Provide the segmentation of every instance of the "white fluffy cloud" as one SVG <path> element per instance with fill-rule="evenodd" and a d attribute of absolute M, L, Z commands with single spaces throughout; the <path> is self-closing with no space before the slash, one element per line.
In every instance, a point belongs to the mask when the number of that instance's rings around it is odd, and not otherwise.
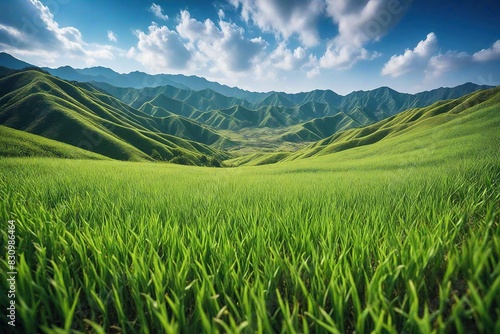
<path fill-rule="evenodd" d="M 472 59 L 470 55 L 465 52 L 449 51 L 444 54 L 438 54 L 431 57 L 427 65 L 427 67 L 424 71 L 428 77 L 438 77 L 442 74 L 449 71 L 464 67 L 470 64 Z"/>
<path fill-rule="evenodd" d="M 267 43 L 261 38 L 246 38 L 244 29 L 234 24 L 223 20 L 221 15 L 217 24 L 208 18 L 204 22 L 193 19 L 187 10 L 182 10 L 179 16 L 177 25 L 174 30 L 167 27 L 152 23 L 147 32 L 139 31 L 134 32 L 138 39 L 138 45 L 129 49 L 128 56 L 138 61 L 149 70 L 158 73 L 185 70 L 204 75 L 208 73 L 229 77 L 235 74 L 244 73 L 254 68 L 257 59 L 267 47 Z"/>
<path fill-rule="evenodd" d="M 149 9 L 149 11 L 155 15 L 158 19 L 164 20 L 168 20 L 168 16 L 164 14 L 163 15 L 163 10 L 160 5 L 158 5 L 154 3 L 153 2 Z"/>
<path fill-rule="evenodd" d="M 320 41 L 318 30 L 318 22 L 325 17 L 330 18 L 338 27 L 338 33 L 333 33 L 328 42 L 324 53 L 321 57 L 313 73 L 317 73 L 320 68 L 348 69 L 361 60 L 370 60 L 380 56 L 378 52 L 370 52 L 364 47 L 367 43 L 378 40 L 401 19 L 409 7 L 411 0 L 272 0 L 228 0 L 236 8 L 241 8 L 241 15 L 244 21 L 253 23 L 264 31 L 274 33 L 286 42 L 292 36 L 297 36 L 303 46 L 310 47 L 318 45 Z"/>
<path fill-rule="evenodd" d="M 438 42 L 436 34 L 432 32 L 427 35 L 426 39 L 419 42 L 413 50 L 407 49 L 402 55 L 393 55 L 390 59 L 384 66 L 382 70 L 382 75 L 389 75 L 393 77 L 398 77 L 409 72 L 421 67 L 428 62 L 435 53 L 438 46 Z"/>
<path fill-rule="evenodd" d="M 128 56 L 137 60 L 147 68 L 155 72 L 163 72 L 187 68 L 191 55 L 187 48 L 183 43 L 178 33 L 169 29 L 165 26 L 158 26 L 155 22 L 148 27 L 148 32 L 144 32 L 139 30 L 135 31 L 138 41 L 137 47 L 133 47 L 128 51 Z"/>
<path fill-rule="evenodd" d="M 280 43 L 277 48 L 273 51 L 269 57 L 274 67 L 288 71 L 293 70 L 297 70 L 315 62 L 315 58 L 311 55 L 308 55 L 306 50 L 302 47 L 298 47 L 293 50 L 287 48 L 284 43 Z"/>
<path fill-rule="evenodd" d="M 339 33 L 336 39 L 338 43 L 360 46 L 369 41 L 379 39 L 402 18 L 408 9 L 409 5 L 409 1 L 392 0 L 326 0 L 327 4 L 327 13 L 338 26 Z"/>
<path fill-rule="evenodd" d="M 286 39 L 295 34 L 305 46 L 313 46 L 319 44 L 319 35 L 317 29 L 317 22 L 319 17 L 323 14 L 325 6 L 324 0 L 229 0 L 237 8 L 241 7 L 241 14 L 243 19 L 247 22 L 251 21 L 263 31 L 272 32 Z"/>
<path fill-rule="evenodd" d="M 485 49 L 482 50 L 475 53 L 474 53 L 472 57 L 474 61 L 480 62 L 484 62 L 489 61 L 500 59 L 500 40 L 497 40 L 493 45 L 491 48 Z"/>
<path fill-rule="evenodd" d="M 274 49 L 269 50 L 269 44 L 260 37 L 250 38 L 242 27 L 224 20 L 224 14 L 219 12 L 219 21 L 215 22 L 210 19 L 200 21 L 192 17 L 188 10 L 182 10 L 177 18 L 178 22 L 174 29 L 152 23 L 147 32 L 135 31 L 139 43 L 128 51 L 128 57 L 135 59 L 152 72 L 187 72 L 204 76 L 230 84 L 236 84 L 238 79 L 251 77 L 251 81 L 273 79 L 290 71 L 297 73 L 307 73 L 310 77 L 319 74 L 318 60 L 306 47 L 300 46 L 290 49 L 285 41 L 281 42 Z"/>
<path fill-rule="evenodd" d="M 100 60 L 106 60 L 113 59 L 116 49 L 109 45 L 101 45 L 85 42 L 80 31 L 73 27 L 60 27 L 48 7 L 38 0 L 34 0 L 24 1 L 21 7 L 13 0 L 6 0 L 2 5 L 8 7 L 12 6 L 18 10 L 14 16 L 2 18 L 0 29 L 0 47 L 5 51 L 15 55 L 28 56 L 36 56 L 39 65 L 49 65 L 57 60 L 66 63 L 68 59 L 77 59 L 82 60 L 88 65 L 94 65 Z"/>
<path fill-rule="evenodd" d="M 112 42 L 116 43 L 118 41 L 116 36 L 114 32 L 110 30 L 107 33 L 107 37 L 110 42 Z"/>
<path fill-rule="evenodd" d="M 180 21 L 176 28 L 180 36 L 188 42 L 187 47 L 195 54 L 196 58 L 202 66 L 208 66 L 214 71 L 218 71 L 226 74 L 245 71 L 250 69 L 255 62 L 257 57 L 262 53 L 268 44 L 260 37 L 250 39 L 245 36 L 245 31 L 240 27 L 235 24 L 220 20 L 217 25 L 209 19 L 202 22 L 193 19 L 188 11 L 185 10 L 181 12 Z"/>
<path fill-rule="evenodd" d="M 335 43 L 331 43 L 327 49 L 325 53 L 320 59 L 320 66 L 324 68 L 334 68 L 342 70 L 348 69 L 361 60 L 369 60 L 374 59 L 380 55 L 376 52 L 370 53 L 365 48 L 353 45 L 345 44 L 347 45 L 338 45 Z"/>
<path fill-rule="evenodd" d="M 402 55 L 393 55 L 382 69 L 382 75 L 388 75 L 394 77 L 398 77 L 413 71 L 422 71 L 429 78 L 433 78 L 441 76 L 442 74 L 450 71 L 500 59 L 500 40 L 496 41 L 491 48 L 481 50 L 471 55 L 467 52 L 463 52 L 450 50 L 444 53 L 438 52 L 438 40 L 435 34 L 432 32 L 428 34 L 426 39 L 419 42 L 413 50 L 407 49 Z"/>

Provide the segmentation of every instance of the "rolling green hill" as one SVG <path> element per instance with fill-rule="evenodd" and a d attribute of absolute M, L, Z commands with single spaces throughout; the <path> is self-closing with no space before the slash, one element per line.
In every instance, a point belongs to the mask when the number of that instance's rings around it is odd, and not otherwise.
<path fill-rule="evenodd" d="M 0 125 L 0 156 L 5 157 L 49 157 L 60 158 L 83 159 L 87 159 L 110 160 L 107 157 L 57 141 L 49 139 L 23 131 L 17 130 Z"/>
<path fill-rule="evenodd" d="M 192 117 L 195 113 L 199 113 L 199 111 L 185 103 L 179 100 L 167 97 L 163 94 L 159 94 L 154 98 L 152 100 L 145 103 L 140 106 L 139 110 L 151 115 L 155 116 L 159 116 L 180 115 L 188 117 Z"/>
<path fill-rule="evenodd" d="M 420 138 L 426 135 L 438 138 L 438 134 L 448 141 L 450 136 L 482 136 L 489 140 L 500 139 L 498 131 L 500 127 L 500 87 L 494 89 L 473 93 L 458 99 L 441 101 L 425 108 L 412 109 L 367 127 L 349 130 L 333 135 L 289 156 L 286 160 L 322 155 L 362 146 L 369 145 L 382 141 L 390 141 L 395 146 L 395 142 L 399 143 Z"/>
<path fill-rule="evenodd" d="M 176 162 L 191 164 L 202 164 L 209 157 L 220 159 L 227 157 L 226 153 L 194 140 L 214 144 L 225 140 L 213 131 L 188 120 L 180 120 L 176 117 L 153 117 L 133 108 L 87 84 L 70 83 L 38 71 L 29 70 L 16 73 L 0 79 L 0 124 L 13 128 L 36 134 L 101 154 L 114 159 L 125 160 L 172 160 Z M 181 135 L 187 138 L 183 139 L 174 135 Z"/>
<path fill-rule="evenodd" d="M 325 155 L 346 150 L 375 145 L 378 149 L 369 149 L 373 152 L 397 151 L 402 155 L 410 151 L 414 153 L 421 149 L 426 149 L 425 145 L 434 145 L 454 147 L 458 145 L 467 145 L 468 138 L 479 137 L 488 142 L 488 147 L 497 147 L 496 151 L 489 154 L 499 155 L 500 147 L 500 87 L 492 89 L 473 93 L 458 99 L 437 102 L 431 106 L 424 108 L 411 109 L 370 126 L 343 131 L 316 142 L 303 149 L 288 154 L 282 153 L 246 156 L 229 160 L 227 163 L 234 166 L 243 165 L 259 165 L 267 162 L 271 163 L 289 161 Z M 307 127 L 302 127 L 293 135 L 311 135 L 318 127 L 315 122 L 306 124 L 314 130 L 307 132 Z M 477 146 L 471 146 L 470 150 L 478 150 Z M 283 136 L 291 135 L 288 133 Z"/>
<path fill-rule="evenodd" d="M 110 85 L 106 83 L 96 82 L 91 83 L 100 88 L 106 92 L 116 97 L 126 103 L 136 108 L 140 108 L 144 103 L 153 101 L 158 96 L 163 95 L 168 98 L 177 100 L 188 105 L 188 106 L 201 112 L 228 108 L 239 105 L 249 108 L 252 106 L 248 101 L 232 97 L 228 97 L 209 89 L 198 91 L 183 89 L 170 85 L 154 87 L 148 87 L 140 89 L 126 88 L 121 88 Z M 169 105 L 158 105 L 167 109 Z"/>
<path fill-rule="evenodd" d="M 289 94 L 272 92 L 256 103 L 232 97 L 227 97 L 209 89 L 199 91 L 187 90 L 171 86 L 166 86 L 140 89 L 120 88 L 101 83 L 93 83 L 97 86 L 128 104 L 149 114 L 157 116 L 179 115 L 192 119 L 215 129 L 239 131 L 245 128 L 288 128 L 285 135 L 276 139 L 276 141 L 307 142 L 323 139 L 341 130 L 372 124 L 408 109 L 427 106 L 440 100 L 456 98 L 475 91 L 488 88 L 468 83 L 454 88 L 442 88 L 413 95 L 400 93 L 387 87 L 383 87 L 370 91 L 359 91 L 343 96 L 330 91 L 317 90 L 305 93 Z M 324 120 L 313 121 L 319 118 Z"/>
<path fill-rule="evenodd" d="M 425 107 L 441 100 L 458 98 L 475 91 L 490 88 L 469 83 L 451 88 L 441 88 L 416 94 L 401 93 L 384 86 L 370 91 L 357 91 L 344 96 L 339 95 L 329 90 L 321 90 L 292 94 L 277 92 L 260 93 L 244 91 L 238 88 L 232 88 L 194 76 L 172 75 L 165 74 L 151 75 L 137 71 L 126 74 L 120 74 L 108 68 L 96 67 L 81 69 L 74 69 L 66 65 L 57 69 L 43 68 L 52 74 L 64 79 L 85 82 L 91 82 L 123 102 L 137 109 L 153 100 L 161 94 L 173 100 L 169 103 L 155 106 L 176 114 L 192 118 L 183 109 L 195 109 L 201 112 L 222 110 L 237 106 L 242 106 L 251 110 L 261 110 L 271 107 L 282 108 L 277 114 L 292 115 L 297 108 L 304 109 L 300 116 L 285 122 L 272 119 L 272 115 L 268 114 L 259 117 L 267 120 L 256 125 L 262 127 L 293 126 L 319 117 L 332 116 L 339 112 L 343 112 L 362 125 L 368 125 L 396 114 L 410 108 Z M 31 65 L 4 53 L 0 53 L 0 66 L 18 69 Z M 309 103 L 316 103 L 326 105 L 324 114 L 308 113 L 308 108 L 301 108 Z M 230 124 L 231 120 L 222 121 L 218 120 L 218 124 Z M 178 107 L 179 103 L 187 104 L 187 107 Z M 194 118 L 199 117 L 198 113 L 192 113 Z"/>
<path fill-rule="evenodd" d="M 307 142 L 320 140 L 340 131 L 360 126 L 360 124 L 351 117 L 341 112 L 333 116 L 328 116 L 314 119 L 305 123 L 292 127 L 289 131 L 282 135 L 281 138 L 286 141 L 297 142 Z"/>
<path fill-rule="evenodd" d="M 261 160 L 275 162 L 282 159 L 285 153 L 280 153 L 278 158 L 267 158 L 271 152 L 288 152 L 303 148 L 313 142 L 320 141 L 345 130 L 367 126 L 396 115 L 404 110 L 428 105 L 440 99 L 456 98 L 472 91 L 482 90 L 486 87 L 468 83 L 454 88 L 442 88 L 412 95 L 400 93 L 387 87 L 383 87 L 370 91 L 359 91 L 343 96 L 328 90 L 317 90 L 298 94 L 272 93 L 262 95 L 260 99 L 252 98 L 252 102 L 239 98 L 223 95 L 211 89 L 195 90 L 169 85 L 137 89 L 116 87 L 106 83 L 87 83 L 67 82 L 38 71 L 26 71 L 18 73 L 0 69 L 0 74 L 4 76 L 0 83 L 0 124 L 37 134 L 96 152 L 115 159 L 129 160 L 151 160 L 154 152 L 155 159 L 172 160 L 199 164 L 201 156 L 223 159 L 229 158 L 227 151 L 234 155 L 265 154 L 267 159 Z M 119 74 L 108 69 L 98 67 L 78 71 L 68 67 L 59 69 L 82 75 L 113 77 Z M 294 153 L 290 159 L 298 154 L 315 155 L 320 148 L 315 147 L 308 153 Z M 340 147 L 356 146 L 352 143 L 343 143 Z M 4 62 L 10 63 L 15 60 L 5 56 Z"/>

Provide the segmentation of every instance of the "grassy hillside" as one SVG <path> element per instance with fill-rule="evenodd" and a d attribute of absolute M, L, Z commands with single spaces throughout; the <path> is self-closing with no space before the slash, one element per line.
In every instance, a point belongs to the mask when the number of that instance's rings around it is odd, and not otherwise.
<path fill-rule="evenodd" d="M 477 92 L 458 99 L 439 102 L 429 107 L 416 109 L 412 109 L 367 127 L 352 129 L 337 133 L 327 138 L 314 143 L 293 153 L 286 154 L 280 153 L 275 156 L 267 155 L 266 160 L 271 162 L 288 161 L 324 155 L 374 144 L 380 142 L 377 146 L 381 153 L 385 150 L 400 150 L 402 154 L 421 148 L 423 138 L 427 137 L 434 138 L 436 143 L 447 143 L 452 147 L 456 146 L 455 142 L 459 142 L 468 147 L 467 141 L 471 137 L 476 136 L 492 142 L 492 145 L 500 140 L 498 133 L 500 126 L 500 88 Z M 240 157 L 228 161 L 230 165 L 253 164 L 251 157 Z M 296 133 L 303 133 L 305 129 L 299 128 Z M 496 143 L 498 152 L 500 148 Z M 477 148 L 471 147 L 471 151 Z"/>
<path fill-rule="evenodd" d="M 500 127 L 500 87 L 490 90 L 477 92 L 455 100 L 441 101 L 427 108 L 415 109 L 407 111 L 372 125 L 339 133 L 315 143 L 308 147 L 290 156 L 289 159 L 303 158 L 318 155 L 323 155 L 355 147 L 373 144 L 379 141 L 385 140 L 389 141 L 394 138 L 398 142 L 408 141 L 428 135 L 434 137 L 439 136 L 440 132 L 447 133 L 453 131 L 454 137 L 461 136 L 466 137 L 475 135 L 494 140 L 499 137 L 495 134 Z M 394 145 L 392 141 L 385 145 Z M 471 129 L 467 125 L 473 126 L 473 133 Z"/>
<path fill-rule="evenodd" d="M 38 71 L 23 71 L 0 79 L 0 124 L 46 137 L 104 155 L 114 159 L 135 161 L 159 159 L 191 164 L 202 164 L 201 158 L 212 157 L 218 160 L 228 156 L 225 153 L 207 145 L 225 141 L 218 134 L 191 121 L 180 121 L 176 118 L 153 117 L 130 107 L 122 102 L 86 84 L 69 83 Z M 174 135 L 184 136 L 183 139 Z"/>
<path fill-rule="evenodd" d="M 497 94 L 494 90 L 482 105 L 470 99 L 471 108 L 456 102 L 447 122 L 428 116 L 426 129 L 417 132 L 407 128 L 397 137 L 331 154 L 265 166 L 216 169 L 172 165 L 107 161 L 76 161 L 56 159 L 0 159 L 0 221 L 16 220 L 18 265 L 17 306 L 19 331 L 56 333 L 69 331 L 122 332 L 210 333 L 215 332 L 363 333 L 372 332 L 402 333 L 431 332 L 495 333 L 500 329 L 500 169 Z M 0 246 L 7 243 L 7 230 L 0 231 Z M 6 279 L 0 282 L 3 293 L 8 290 Z M 0 298 L 0 307 L 6 309 L 7 298 Z M 8 268 L 4 257 L 0 261 L 3 272 Z M 406 114 L 408 123 L 418 114 Z"/>
<path fill-rule="evenodd" d="M 136 108 L 140 108 L 145 103 L 149 102 L 162 95 L 166 98 L 178 101 L 177 103 L 187 104 L 184 108 L 191 108 L 202 112 L 229 108 L 238 105 L 248 107 L 252 106 L 248 101 L 232 97 L 227 97 L 209 89 L 205 89 L 199 91 L 187 89 L 183 89 L 168 85 L 156 87 L 148 87 L 140 89 L 124 88 L 115 87 L 106 83 L 96 82 L 93 84 L 126 103 Z M 165 103 L 160 100 L 155 105 L 168 109 L 169 100 Z"/>
<path fill-rule="evenodd" d="M 343 130 L 361 126 L 356 120 L 343 113 L 339 113 L 334 116 L 330 116 L 318 118 L 293 127 L 281 137 L 284 141 L 299 142 L 306 142 L 317 141 L 330 136 L 333 134 Z"/>
<path fill-rule="evenodd" d="M 63 81 L 38 71 L 6 72 L 0 80 L 0 125 L 0 164 L 0 220 L 15 224 L 16 267 L 11 269 L 7 256 L 0 257 L 0 273 L 16 271 L 16 333 L 383 333 L 500 333 L 500 87 L 417 109 L 413 108 L 369 126 L 346 130 L 386 116 L 398 106 L 414 102 L 387 88 L 341 96 L 325 91 L 294 94 L 266 94 L 267 102 L 259 106 L 234 105 L 215 110 L 201 109 L 228 102 L 210 90 L 194 92 L 172 87 L 161 87 L 138 90 L 112 88 L 122 95 L 123 102 L 93 85 Z M 210 168 L 148 162 L 167 159 L 176 163 L 215 166 L 229 155 L 215 147 L 228 147 L 248 154 L 225 162 L 238 168 Z M 443 90 L 422 93 L 421 99 L 453 97 L 472 88 L 465 85 L 459 91 Z M 9 280 L 0 280 L 0 309 L 8 309 Z M 9 231 L 0 229 L 0 248 L 7 250 Z M 102 67 L 83 71 L 90 75 L 114 75 Z M 0 317 L 0 333 L 12 333 L 5 316 Z M 321 139 L 301 149 L 300 142 Z M 350 113 L 345 113 L 340 104 L 346 103 Z M 270 152 L 286 147 L 290 152 Z M 225 129 L 216 133 L 210 125 Z M 129 74 L 140 80 L 142 73 Z M 303 122 L 305 116 L 317 119 Z"/>
<path fill-rule="evenodd" d="M 91 159 L 108 160 L 107 157 L 97 154 L 66 144 L 22 131 L 9 128 L 4 126 L 0 126 L 0 157 L 46 157 L 80 159 Z"/>
<path fill-rule="evenodd" d="M 280 128 L 291 127 L 289 134 L 281 139 L 292 142 L 318 140 L 325 138 L 340 130 L 372 124 L 410 108 L 428 106 L 440 100 L 456 98 L 488 87 L 475 85 L 470 83 L 452 88 L 442 88 L 413 95 L 400 93 L 387 87 L 383 87 L 370 91 L 358 91 L 342 96 L 330 91 L 317 90 L 305 93 L 289 94 L 272 92 L 252 103 L 242 99 L 224 96 L 209 89 L 197 91 L 182 89 L 171 86 L 163 86 L 139 89 L 119 88 L 102 83 L 95 83 L 100 88 L 124 102 L 149 114 L 165 116 L 172 114 L 177 114 L 197 121 L 218 130 L 226 130 L 239 131 L 245 128 Z M 331 117 L 341 114 L 347 126 L 336 127 L 336 123 L 331 127 L 325 127 L 331 120 L 326 119 L 317 131 L 311 131 L 300 124 L 319 118 Z"/>

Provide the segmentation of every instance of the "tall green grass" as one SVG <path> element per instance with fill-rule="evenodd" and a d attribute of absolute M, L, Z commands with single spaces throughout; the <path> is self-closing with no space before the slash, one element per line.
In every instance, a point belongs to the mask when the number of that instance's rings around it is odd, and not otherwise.
<path fill-rule="evenodd" d="M 500 332 L 500 266 L 499 191 L 500 165 L 498 160 L 478 154 L 428 163 L 402 164 L 395 155 L 354 160 L 347 153 L 269 166 L 229 169 L 214 169 L 160 164 L 42 159 L 0 159 L 0 222 L 16 219 L 18 248 L 18 332 L 168 333 L 263 332 L 309 333 L 430 332 Z M 0 309 L 6 309 L 6 280 L 1 280 Z M 5 227 L 0 234 L 1 249 L 5 249 L 7 235 Z M 2 257 L 0 271 L 6 271 L 6 260 Z"/>

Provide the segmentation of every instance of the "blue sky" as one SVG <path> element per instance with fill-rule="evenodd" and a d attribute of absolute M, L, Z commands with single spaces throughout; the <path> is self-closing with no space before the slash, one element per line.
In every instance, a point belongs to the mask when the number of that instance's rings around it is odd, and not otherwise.
<path fill-rule="evenodd" d="M 470 81 L 481 84 L 499 85 L 500 79 L 500 0 L 471 1 L 467 0 L 420 1 L 400 0 L 234 0 L 198 1 L 163 0 L 146 1 L 90 0 L 3 0 L 0 5 L 0 50 L 36 65 L 54 67 L 69 65 L 78 68 L 104 65 L 124 74 L 136 70 L 151 73 L 177 73 L 202 76 L 214 81 L 255 91 L 279 91 L 296 92 L 317 89 L 331 89 L 341 94 L 387 86 L 403 92 L 416 92 L 444 86 L 454 86 Z"/>

